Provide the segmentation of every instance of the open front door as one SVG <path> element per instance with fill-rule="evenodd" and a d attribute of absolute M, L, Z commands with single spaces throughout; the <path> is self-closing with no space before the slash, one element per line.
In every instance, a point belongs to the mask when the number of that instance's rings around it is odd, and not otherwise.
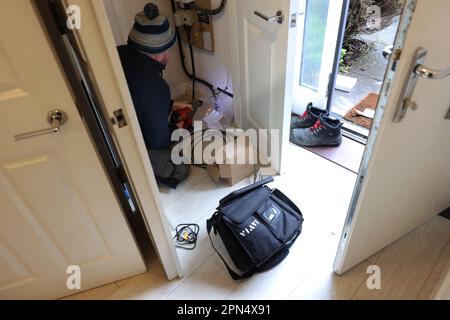
<path fill-rule="evenodd" d="M 282 155 L 286 145 L 289 141 L 289 124 L 291 111 L 302 112 L 310 101 L 325 108 L 330 78 L 333 72 L 340 23 L 344 0 L 322 0 L 318 1 L 302 0 L 273 0 L 267 1 L 247 0 L 230 2 L 233 18 L 232 25 L 236 26 L 231 41 L 234 47 L 234 78 L 236 97 L 238 124 L 245 129 L 280 129 L 279 149 L 271 145 L 272 167 L 278 172 L 282 171 L 283 163 Z"/>
<path fill-rule="evenodd" d="M 334 74 L 337 70 L 335 63 L 337 59 L 337 48 L 341 41 L 339 33 L 341 25 L 345 16 L 343 14 L 347 8 L 347 3 L 343 0 L 300 0 L 300 12 L 298 24 L 298 38 L 297 42 L 300 49 L 296 58 L 295 93 L 293 111 L 298 114 L 302 114 L 305 110 L 307 105 L 312 102 L 315 106 L 323 109 L 327 109 L 327 103 L 333 88 L 329 86 L 334 85 Z"/>
<path fill-rule="evenodd" d="M 386 80 L 383 88 L 375 121 L 352 202 L 335 264 L 336 273 L 341 274 L 434 217 L 450 206 L 450 172 L 449 168 L 450 150 L 450 122 L 449 117 L 450 87 L 450 77 L 444 77 L 450 73 L 450 53 L 450 30 L 448 26 L 448 13 L 450 9 L 450 3 L 445 0 L 434 0 L 431 6 L 429 1 L 421 0 L 408 0 L 397 37 L 394 50 L 401 50 L 391 57 Z M 412 74 L 422 69 L 416 66 L 421 64 L 438 70 L 428 70 L 427 77 L 443 78 L 434 80 L 416 76 L 417 84 L 415 88 L 407 85 Z M 392 121 L 396 117 L 399 105 L 407 106 L 406 113 L 398 113 L 405 118 L 399 122 Z M 420 46 L 429 52 L 426 56 L 423 51 Z"/>

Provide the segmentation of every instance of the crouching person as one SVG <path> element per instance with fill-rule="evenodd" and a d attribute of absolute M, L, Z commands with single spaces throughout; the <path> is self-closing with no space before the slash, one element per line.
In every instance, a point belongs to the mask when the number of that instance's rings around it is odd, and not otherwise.
<path fill-rule="evenodd" d="M 183 102 L 176 102 L 171 100 L 170 88 L 163 78 L 163 72 L 171 57 L 171 52 L 176 42 L 176 33 L 174 28 L 170 23 L 166 15 L 160 11 L 156 5 L 150 3 L 145 6 L 144 11 L 137 14 L 135 18 L 135 23 L 130 33 L 127 45 L 118 47 L 119 54 L 145 141 L 156 178 L 159 183 L 175 188 L 188 177 L 190 167 L 186 165 L 174 165 L 171 159 L 171 131 L 169 123 L 169 116 L 171 111 L 193 107 Z"/>

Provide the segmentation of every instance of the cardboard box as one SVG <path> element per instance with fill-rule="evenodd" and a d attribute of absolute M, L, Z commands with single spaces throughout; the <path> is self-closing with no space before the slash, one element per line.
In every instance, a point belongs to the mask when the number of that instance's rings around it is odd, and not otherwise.
<path fill-rule="evenodd" d="M 233 186 L 252 175 L 255 174 L 256 165 L 252 164 L 249 158 L 255 151 L 252 145 L 248 142 L 245 144 L 238 144 L 234 141 L 227 145 L 226 144 L 222 150 L 223 154 L 223 162 L 214 164 L 208 166 L 208 172 L 213 181 L 219 183 L 224 181 L 231 186 Z M 238 164 L 237 160 L 241 157 L 247 160 L 245 164 Z M 231 163 L 233 164 L 226 164 Z"/>

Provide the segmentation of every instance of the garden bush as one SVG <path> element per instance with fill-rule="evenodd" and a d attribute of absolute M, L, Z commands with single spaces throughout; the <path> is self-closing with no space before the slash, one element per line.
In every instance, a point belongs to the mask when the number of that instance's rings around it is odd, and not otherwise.
<path fill-rule="evenodd" d="M 357 38 L 357 35 L 364 33 L 368 33 L 376 31 L 368 29 L 368 10 L 370 6 L 375 5 L 380 7 L 381 13 L 381 27 L 383 28 L 388 26 L 392 23 L 392 19 L 401 13 L 404 0 L 351 0 L 350 2 L 343 48 L 346 54 L 342 57 L 341 69 L 347 69 L 351 64 L 351 62 L 357 59 L 371 49 L 369 45 L 363 41 Z"/>

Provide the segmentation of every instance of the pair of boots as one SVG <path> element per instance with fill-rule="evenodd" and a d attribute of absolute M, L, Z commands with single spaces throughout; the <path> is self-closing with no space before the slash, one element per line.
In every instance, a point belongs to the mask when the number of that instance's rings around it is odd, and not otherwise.
<path fill-rule="evenodd" d="M 336 147 L 341 145 L 342 141 L 342 122 L 336 119 L 331 118 L 326 110 L 324 110 L 314 107 L 312 103 L 307 105 L 307 109 L 303 115 L 293 118 L 291 126 L 291 134 L 290 139 L 292 143 L 302 147 Z"/>

